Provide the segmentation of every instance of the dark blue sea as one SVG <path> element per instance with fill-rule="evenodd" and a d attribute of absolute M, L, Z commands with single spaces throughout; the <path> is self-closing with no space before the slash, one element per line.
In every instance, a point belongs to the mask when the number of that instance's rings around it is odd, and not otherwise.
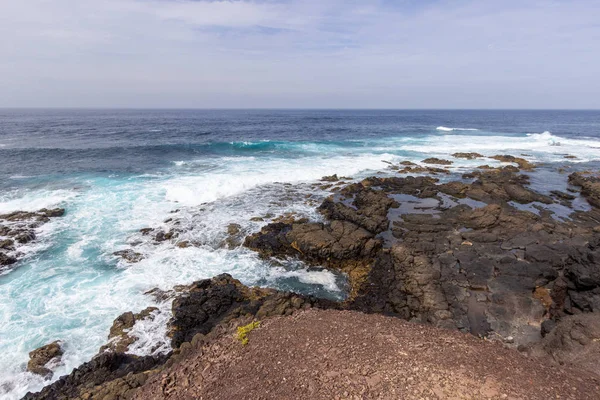
<path fill-rule="evenodd" d="M 454 152 L 477 152 L 487 156 L 509 153 L 541 164 L 531 183 L 540 192 L 566 188 L 566 171 L 600 168 L 600 111 L 278 110 L 5 110 L 0 110 L 0 214 L 18 210 L 34 211 L 42 208 L 64 207 L 67 214 L 39 228 L 36 241 L 19 248 L 23 256 L 19 263 L 0 272 L 0 398 L 18 398 L 29 390 L 39 390 L 46 382 L 24 371 L 29 351 L 54 340 L 63 340 L 65 354 L 55 376 L 63 375 L 93 356 L 105 341 L 113 319 L 125 311 L 138 311 L 153 304 L 162 311 L 152 323 L 136 325 L 134 334 L 140 338 L 131 352 L 139 355 L 170 350 L 165 337 L 169 306 L 143 294 L 154 287 L 165 289 L 227 272 L 247 284 L 268 286 L 334 298 L 344 297 L 345 276 L 291 262 L 287 265 L 271 265 L 246 249 L 223 246 L 229 224 L 238 224 L 244 233 L 258 230 L 265 222 L 250 218 L 295 213 L 319 221 L 315 208 L 327 193 L 313 185 L 323 176 L 333 174 L 358 179 L 377 172 L 393 174 L 386 162 L 409 160 L 418 163 L 429 156 L 450 159 L 455 177 L 480 164 L 499 165 L 498 161 L 452 159 Z M 169 241 L 158 244 L 144 242 L 138 230 L 147 227 L 166 227 L 175 210 L 186 231 L 183 238 L 197 245 L 181 249 Z M 137 264 L 127 264 L 112 253 L 133 247 L 145 257 Z"/>

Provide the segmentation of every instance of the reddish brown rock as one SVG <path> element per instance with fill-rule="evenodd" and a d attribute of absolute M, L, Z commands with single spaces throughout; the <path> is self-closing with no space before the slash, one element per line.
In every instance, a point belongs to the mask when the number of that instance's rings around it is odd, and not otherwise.
<path fill-rule="evenodd" d="M 52 376 L 52 370 L 47 365 L 52 361 L 59 362 L 64 352 L 59 341 L 55 341 L 43 346 L 29 353 L 29 357 L 30 359 L 27 365 L 27 370 L 32 373 L 46 377 Z"/>

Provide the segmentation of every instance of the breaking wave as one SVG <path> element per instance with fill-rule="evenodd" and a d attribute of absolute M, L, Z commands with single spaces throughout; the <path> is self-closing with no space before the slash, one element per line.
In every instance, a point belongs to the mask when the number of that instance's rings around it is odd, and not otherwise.
<path fill-rule="evenodd" d="M 449 132 L 454 131 L 476 131 L 479 129 L 471 128 L 460 128 L 450 127 L 440 126 L 436 128 L 436 130 L 441 131 Z"/>

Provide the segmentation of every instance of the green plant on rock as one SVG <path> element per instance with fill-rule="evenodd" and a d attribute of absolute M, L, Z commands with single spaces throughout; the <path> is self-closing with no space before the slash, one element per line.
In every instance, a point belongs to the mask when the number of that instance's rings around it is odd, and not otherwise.
<path fill-rule="evenodd" d="M 244 345 L 248 344 L 249 340 L 248 335 L 251 331 L 260 326 L 260 322 L 258 321 L 254 321 L 249 324 L 244 326 L 237 327 L 237 331 L 236 338 L 237 339 Z"/>

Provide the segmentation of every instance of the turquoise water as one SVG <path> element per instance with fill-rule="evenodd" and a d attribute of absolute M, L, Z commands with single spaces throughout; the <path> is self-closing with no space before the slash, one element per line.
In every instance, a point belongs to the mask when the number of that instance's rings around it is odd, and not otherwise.
<path fill-rule="evenodd" d="M 15 267 L 1 271 L 0 283 L 0 397 L 16 398 L 49 382 L 25 372 L 29 351 L 54 340 L 62 340 L 66 352 L 54 375 L 55 379 L 91 358 L 105 341 L 113 319 L 125 311 L 137 311 L 155 304 L 161 311 L 156 319 L 133 329 L 140 338 L 132 353 L 145 354 L 170 350 L 164 333 L 170 304 L 157 302 L 143 292 L 156 287 L 164 289 L 227 272 L 247 284 L 254 284 L 343 299 L 345 278 L 327 271 L 310 269 L 299 263 L 270 264 L 243 248 L 223 248 L 228 224 L 237 222 L 246 232 L 258 230 L 265 222 L 250 222 L 251 217 L 294 212 L 319 221 L 314 208 L 326 194 L 310 185 L 321 177 L 335 173 L 357 179 L 387 168 L 383 161 L 420 160 L 431 156 L 448 158 L 455 151 L 476 151 L 485 155 L 526 153 L 529 160 L 547 163 L 534 184 L 541 191 L 565 187 L 567 179 L 554 171 L 559 164 L 581 169 L 597 167 L 600 160 L 600 113 L 584 112 L 504 112 L 498 112 L 288 111 L 0 111 L 0 213 L 21 210 L 34 211 L 44 207 L 64 207 L 67 214 L 41 227 L 36 242 L 20 249 L 26 255 Z M 165 220 L 175 215 L 185 229 L 184 238 L 199 243 L 199 247 L 179 248 L 170 243 L 152 244 L 138 232 L 142 227 L 169 227 Z M 127 264 L 112 254 L 139 242 L 135 248 L 146 257 L 138 264 Z M 457 173 L 482 164 L 481 160 L 456 160 L 451 169 Z M 564 154 L 577 155 L 577 160 L 565 160 Z"/>

